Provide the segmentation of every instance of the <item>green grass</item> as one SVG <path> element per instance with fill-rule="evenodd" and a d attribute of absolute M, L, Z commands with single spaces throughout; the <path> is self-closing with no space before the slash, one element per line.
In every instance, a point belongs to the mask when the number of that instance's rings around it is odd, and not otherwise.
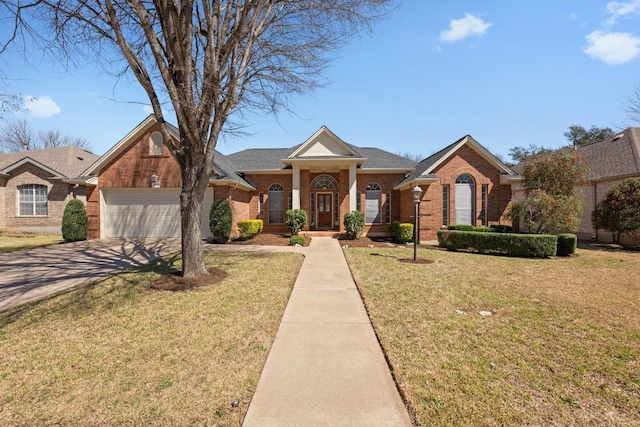
<path fill-rule="evenodd" d="M 235 253 L 213 252 L 206 255 L 207 265 L 225 271 L 227 277 L 216 284 L 181 292 L 149 290 L 149 283 L 160 275 L 180 268 L 180 259 L 176 256 L 153 264 L 139 271 L 119 275 L 90 285 L 80 286 L 60 296 L 34 303 L 0 314 L 0 425 L 77 426 L 95 425 L 114 426 L 238 426 L 255 388 L 263 365 L 274 338 L 302 259 L 299 254 Z M 234 400 L 241 402 L 238 408 L 231 408 Z"/>
<path fill-rule="evenodd" d="M 640 254 L 580 250 L 577 257 L 536 260 L 420 249 L 419 258 L 434 261 L 428 264 L 415 264 L 398 261 L 411 256 L 406 250 L 349 248 L 345 253 L 397 382 L 417 425 L 424 426 L 488 426 L 511 425 L 580 426 L 587 425 L 640 426 L 640 285 Z M 481 310 L 492 311 L 494 316 L 484 318 L 477 314 Z"/>
<path fill-rule="evenodd" d="M 25 235 L 18 237 L 6 236 L 0 235 L 0 253 L 9 252 L 43 246 L 61 243 L 63 242 L 62 235 L 41 235 L 37 234 L 31 235 Z"/>

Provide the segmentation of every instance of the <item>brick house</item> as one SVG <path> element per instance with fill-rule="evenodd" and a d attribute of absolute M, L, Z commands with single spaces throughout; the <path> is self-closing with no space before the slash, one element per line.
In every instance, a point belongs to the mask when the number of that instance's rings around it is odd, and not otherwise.
<path fill-rule="evenodd" d="M 583 203 L 583 211 L 580 227 L 577 234 L 580 239 L 611 242 L 613 238 L 610 232 L 594 229 L 591 223 L 591 214 L 597 203 L 601 201 L 612 186 L 619 183 L 624 179 L 640 177 L 640 127 L 631 127 L 624 130 L 613 137 L 602 141 L 584 146 L 577 147 L 576 152 L 588 163 L 595 177 L 587 185 L 580 187 Z M 633 244 L 634 242 L 628 241 L 628 237 L 620 236 L 623 243 Z"/>
<path fill-rule="evenodd" d="M 305 209 L 309 220 L 305 231 L 344 232 L 343 217 L 348 211 L 359 210 L 366 214 L 365 233 L 385 233 L 392 221 L 413 222 L 414 208 L 411 189 L 419 184 L 424 191 L 420 207 L 420 239 L 435 240 L 437 230 L 450 223 L 489 224 L 504 223 L 502 216 L 511 198 L 511 182 L 519 177 L 470 136 L 466 136 L 419 163 L 377 148 L 356 146 L 345 142 L 324 125 L 303 143 L 289 148 L 250 149 L 227 155 L 215 152 L 213 174 L 203 202 L 203 236 L 209 237 L 208 213 L 213 200 L 224 199 L 232 206 L 233 220 L 261 218 L 264 222 L 264 233 L 286 232 L 286 210 L 293 208 Z M 128 237 L 180 237 L 179 197 L 181 182 L 179 168 L 166 147 L 153 116 L 149 116 L 78 177 L 87 187 L 90 238 Z M 174 136 L 178 140 L 178 130 L 173 128 Z"/>
<path fill-rule="evenodd" d="M 0 154 L 0 229 L 17 229 L 25 231 L 60 233 L 61 229 L 62 214 L 68 201 L 73 198 L 85 200 L 85 187 L 72 179 L 99 158 L 99 156 L 73 146 L 44 149 Z"/>

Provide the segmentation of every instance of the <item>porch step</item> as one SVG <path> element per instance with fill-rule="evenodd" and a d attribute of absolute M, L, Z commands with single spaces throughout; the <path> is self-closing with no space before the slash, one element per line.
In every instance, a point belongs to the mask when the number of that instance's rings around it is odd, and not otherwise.
<path fill-rule="evenodd" d="M 312 237 L 310 238 L 317 237 L 339 237 L 344 234 L 337 231 L 333 231 L 329 230 L 327 231 L 301 231 L 300 234 L 306 237 Z"/>

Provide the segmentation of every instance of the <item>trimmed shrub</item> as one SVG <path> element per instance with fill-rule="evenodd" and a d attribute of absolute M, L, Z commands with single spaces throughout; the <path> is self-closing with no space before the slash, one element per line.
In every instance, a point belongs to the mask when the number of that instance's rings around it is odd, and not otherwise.
<path fill-rule="evenodd" d="M 439 245 L 453 251 L 458 250 L 473 250 L 482 253 L 498 253 L 508 255 L 523 257 L 550 257 L 556 255 L 557 240 L 557 236 L 553 235 L 533 234 L 493 233 L 472 232 L 453 230 L 439 230 L 437 233 Z"/>
<path fill-rule="evenodd" d="M 259 219 L 255 219 L 253 220 L 242 220 L 237 222 L 239 230 L 239 239 L 244 240 L 249 240 L 262 232 L 263 228 L 263 220 Z"/>
<path fill-rule="evenodd" d="M 287 216 L 286 223 L 287 227 L 293 235 L 297 235 L 306 224 L 307 222 L 307 216 L 305 211 L 301 209 L 291 209 L 286 212 Z"/>
<path fill-rule="evenodd" d="M 85 206 L 79 199 L 72 199 L 67 204 L 64 210 L 63 214 L 61 230 L 63 238 L 65 242 L 71 242 L 85 240 L 87 239 L 88 225 L 88 218 Z"/>
<path fill-rule="evenodd" d="M 512 232 L 512 228 L 511 226 L 496 224 L 490 226 L 493 232 L 502 233 L 510 233 Z"/>
<path fill-rule="evenodd" d="M 365 221 L 365 217 L 363 212 L 357 211 L 352 211 L 344 214 L 344 225 L 346 230 L 347 238 L 351 240 L 354 240 L 360 237 L 364 229 Z"/>
<path fill-rule="evenodd" d="M 467 224 L 451 224 L 453 225 L 448 225 L 447 228 L 449 230 L 468 231 L 473 231 L 475 227 L 473 225 Z"/>
<path fill-rule="evenodd" d="M 569 233 L 561 234 L 557 236 L 558 240 L 557 241 L 557 249 L 556 256 L 568 256 L 575 253 L 577 244 L 577 235 Z"/>
<path fill-rule="evenodd" d="M 229 203 L 225 200 L 216 200 L 210 209 L 209 224 L 211 232 L 214 237 L 219 237 L 221 241 L 226 242 L 228 241 L 231 233 L 232 223 L 232 211 Z"/>
<path fill-rule="evenodd" d="M 305 240 L 303 236 L 296 235 L 292 235 L 294 236 L 291 236 L 289 241 L 289 245 L 292 246 L 298 245 L 303 246 L 305 245 Z"/>
<path fill-rule="evenodd" d="M 414 236 L 413 237 L 414 231 L 414 225 L 410 223 L 398 223 L 397 234 L 395 237 L 396 243 L 406 243 L 413 240 Z"/>

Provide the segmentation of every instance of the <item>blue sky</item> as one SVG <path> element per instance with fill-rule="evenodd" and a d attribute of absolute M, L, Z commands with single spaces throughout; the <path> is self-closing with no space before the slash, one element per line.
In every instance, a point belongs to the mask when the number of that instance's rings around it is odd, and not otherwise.
<path fill-rule="evenodd" d="M 314 94 L 292 98 L 290 107 L 295 113 L 282 112 L 277 120 L 257 114 L 248 116 L 250 136 L 220 141 L 217 149 L 226 154 L 247 148 L 288 147 L 301 143 L 324 124 L 344 140 L 358 146 L 372 146 L 395 152 L 429 155 L 468 133 L 494 153 L 508 158 L 508 148 L 532 144 L 555 147 L 566 143 L 563 134 L 571 124 L 609 126 L 616 130 L 629 125 L 640 126 L 625 119 L 623 103 L 640 82 L 640 0 L 619 1 L 575 0 L 526 2 L 503 0 L 438 2 L 413 0 L 397 2 L 398 7 L 387 19 L 375 25 L 373 36 L 361 35 L 339 53 L 326 74 L 331 83 Z M 0 68 L 5 80 L 0 90 L 25 97 L 24 110 L 5 116 L 27 118 L 35 129 L 59 129 L 66 134 L 87 138 L 96 153 L 101 155 L 148 115 L 144 94 L 130 78 L 119 81 L 90 65 L 71 71 L 32 51 L 26 63 L 21 52 L 11 52 L 0 55 Z M 29 96 L 38 97 L 34 104 L 28 102 Z"/>

